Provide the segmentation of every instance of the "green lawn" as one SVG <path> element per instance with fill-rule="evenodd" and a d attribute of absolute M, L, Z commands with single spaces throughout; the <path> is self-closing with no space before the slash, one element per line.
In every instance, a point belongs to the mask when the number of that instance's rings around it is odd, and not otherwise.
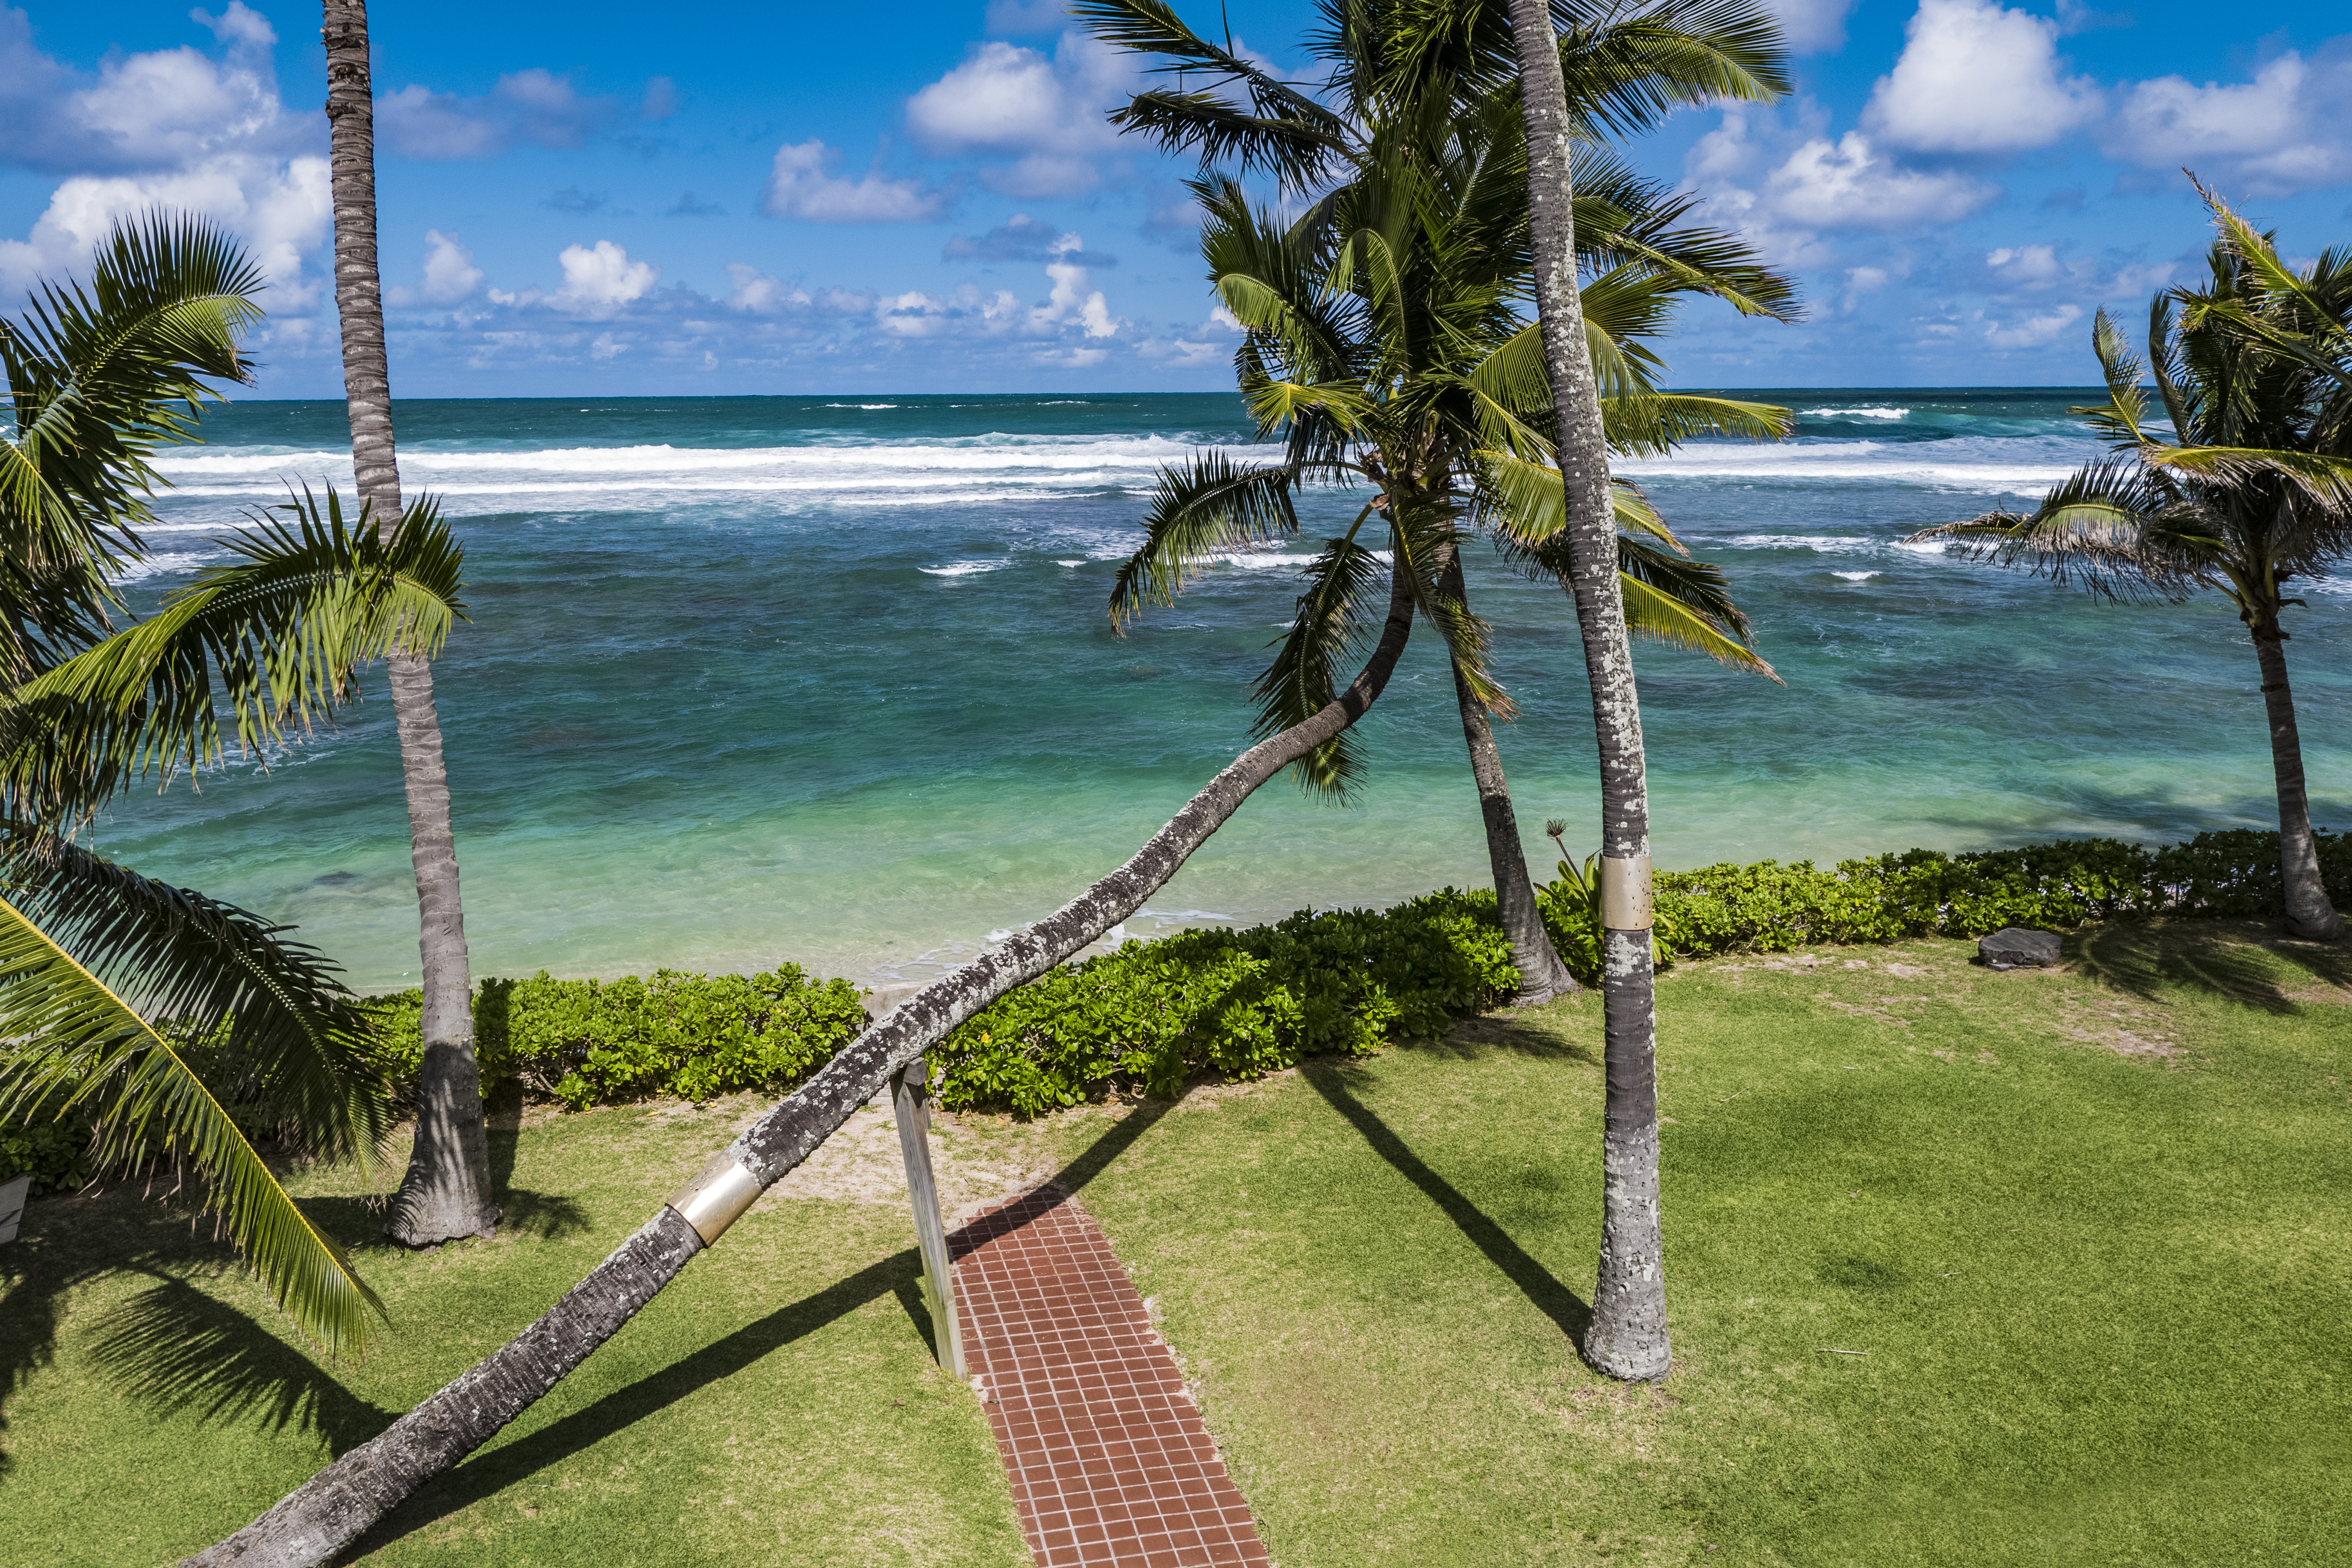
<path fill-rule="evenodd" d="M 1946 941 L 1682 966 L 1660 984 L 1668 1261 L 1677 1373 L 1661 1390 L 1622 1390 L 1583 1371 L 1572 1352 L 1597 1239 L 1598 1001 L 1472 1021 L 1447 1041 L 1141 1107 L 1091 1108 L 1027 1127 L 970 1117 L 942 1134 L 946 1162 L 982 1178 L 1060 1166 L 1151 1297 L 1282 1568 L 1367 1563 L 2340 1563 L 2352 1555 L 2352 952 L 2273 942 L 2253 928 L 2185 921 L 2078 938 L 2065 973 L 1991 974 Z M 983 1420 L 969 1395 L 928 1369 L 905 1216 L 848 1163 L 808 1196 L 774 1196 L 497 1446 L 433 1487 L 373 1538 L 381 1563 L 1021 1563 L 1023 1556 Z M 222 1533 L 508 1334 L 595 1260 L 746 1111 L 612 1110 L 532 1124 L 510 1143 L 522 1233 L 414 1258 L 372 1248 L 362 1258 L 399 1326 L 368 1363 L 325 1377 L 266 1332 L 268 1305 L 186 1227 L 131 1196 L 37 1205 L 25 1243 L 0 1249 L 0 1352 L 26 1372 L 6 1405 L 0 1558 L 59 1563 L 158 1563 Z M 368 1228 L 346 1175 L 317 1175 L 321 1211 L 352 1237 Z"/>

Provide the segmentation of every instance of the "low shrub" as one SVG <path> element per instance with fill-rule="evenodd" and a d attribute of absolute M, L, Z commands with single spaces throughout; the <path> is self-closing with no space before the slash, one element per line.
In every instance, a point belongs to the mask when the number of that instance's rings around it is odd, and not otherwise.
<path fill-rule="evenodd" d="M 950 1034 L 932 1053 L 940 1099 L 946 1107 L 998 1106 L 1025 1116 L 1076 1103 L 1118 1083 L 1162 1096 L 1203 1067 L 1237 1078 L 1256 1078 L 1315 1053 L 1368 1053 L 1391 1037 L 1437 1035 L 1455 1015 L 1488 1005 L 1517 982 L 1491 893 L 1446 889 L 1383 910 L 1302 911 L 1268 927 L 1190 931 L 1062 967 L 996 1002 Z"/>
<path fill-rule="evenodd" d="M 1302 911 L 1267 927 L 1192 930 L 1056 969 L 975 1015 L 931 1052 L 943 1104 L 1035 1114 L 1121 1087 L 1163 1096 L 1201 1068 L 1252 1079 L 1318 1053 L 1368 1053 L 1387 1040 L 1442 1034 L 1452 1017 L 1493 1004 L 1517 983 L 1492 892 L 1447 889 L 1379 910 Z M 1724 864 L 1655 878 L 1659 962 L 1738 952 L 1784 952 L 1816 943 L 1876 943 L 1929 935 L 1976 937 L 2011 924 L 2052 928 L 2155 913 L 2243 918 L 2278 914 L 2284 907 L 2276 834 L 2231 830 L 2154 850 L 2112 839 L 2073 840 L 1952 856 L 1925 849 L 1846 861 L 1825 872 L 1809 862 Z M 749 977 L 660 971 L 649 980 L 486 980 L 476 996 L 477 1045 L 486 1094 L 511 1079 L 574 1110 L 665 1093 L 698 1100 L 740 1089 L 781 1092 L 807 1077 L 866 1026 L 860 990 L 846 980 L 813 981 L 795 965 Z M 76 1185 L 89 1175 L 87 1122 L 35 1116 L 0 1122 L 0 1181 L 31 1170 L 37 1193 Z M 1582 869 L 1565 864 L 1538 897 L 1553 942 L 1582 982 L 1598 979 L 1598 891 Z M 411 1094 L 422 1055 L 418 991 L 367 999 L 381 1026 L 383 1069 L 396 1094 Z M 2352 835 L 2318 835 L 2323 877 L 2338 909 L 2352 908 Z M 231 1109 L 257 1134 L 271 1130 L 267 1097 Z"/>
<path fill-rule="evenodd" d="M 1933 935 L 1973 938 L 2011 926 L 2069 928 L 2092 921 L 2149 914 L 2242 918 L 2280 914 L 2284 907 L 2277 834 L 2233 829 L 2155 850 L 2113 839 L 2061 840 L 2011 849 L 1950 855 L 1921 849 L 1843 862 L 1828 872 L 1809 862 L 1725 864 L 1655 876 L 1656 942 L 1662 961 L 1738 952 L 1783 952 L 1815 943 L 1874 943 Z M 1591 983 L 1598 973 L 1598 898 L 1579 868 L 1562 861 L 1559 879 L 1538 894 L 1554 943 L 1580 979 Z M 2352 836 L 2317 834 L 2323 878 L 2339 909 L 2352 900 Z"/>
<path fill-rule="evenodd" d="M 574 1110 L 664 1093 L 698 1101 L 740 1089 L 779 1089 L 809 1075 L 866 1026 L 859 989 L 847 980 L 811 981 L 798 965 L 786 964 L 751 977 L 659 971 L 651 979 L 558 980 L 542 972 L 527 980 L 487 980 L 476 994 L 476 1047 L 486 1095 L 511 1079 Z M 422 1061 L 421 991 L 366 999 L 381 1024 L 386 1073 L 410 1093 Z"/>

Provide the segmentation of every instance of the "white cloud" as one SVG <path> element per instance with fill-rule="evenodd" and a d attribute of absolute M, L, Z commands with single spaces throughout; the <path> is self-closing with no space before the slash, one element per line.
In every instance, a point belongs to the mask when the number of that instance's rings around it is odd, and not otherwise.
<path fill-rule="evenodd" d="M 420 285 L 414 289 L 397 286 L 387 292 L 387 301 L 398 307 L 417 304 L 448 305 L 458 303 L 472 295 L 485 278 L 482 269 L 474 265 L 471 254 L 460 243 L 457 235 L 428 229 L 425 236 L 427 249 Z"/>
<path fill-rule="evenodd" d="M 550 306 L 594 320 L 607 317 L 649 292 L 658 278 L 658 269 L 649 263 L 630 261 L 624 247 L 609 240 L 598 240 L 592 248 L 575 244 L 565 248 L 558 258 L 564 275 L 564 287 L 546 298 Z"/>
<path fill-rule="evenodd" d="M 2079 305 L 2066 304 L 2007 325 L 1998 321 L 1988 322 L 1985 340 L 1995 348 L 2011 349 L 2038 347 L 2047 344 L 2082 318 L 2084 312 Z"/>
<path fill-rule="evenodd" d="M 1849 132 L 1835 143 L 1818 136 L 1801 145 L 1768 179 L 1764 192 L 1773 214 L 1811 227 L 1895 229 L 1956 221 L 1980 208 L 2000 195 L 1998 189 L 1958 172 L 1926 172 L 1903 169 L 1879 153 L 1863 132 Z"/>
<path fill-rule="evenodd" d="M 1089 269 L 1071 258 L 1084 250 L 1080 237 L 1073 233 L 1062 235 L 1052 248 L 1053 258 L 1045 267 L 1053 286 L 1047 301 L 1029 312 L 1032 326 L 1048 326 L 1075 321 L 1089 339 L 1116 337 L 1123 323 L 1110 317 L 1103 292 L 1088 289 Z"/>
<path fill-rule="evenodd" d="M 2230 194 L 2273 197 L 2352 181 L 2352 51 L 2338 44 L 2308 59 L 2291 50 L 2265 63 L 2249 83 L 2194 85 L 2178 74 L 2139 83 L 2126 97 L 2102 139 L 2110 157 L 2167 171 L 2185 164 L 2233 188 Z"/>
<path fill-rule="evenodd" d="M 1792 53 L 1799 55 L 1836 51 L 1845 43 L 1844 20 L 1854 0 L 1769 0 L 1769 7 L 1780 24 L 1783 35 Z"/>
<path fill-rule="evenodd" d="M 840 223 L 919 221 L 937 216 L 943 205 L 943 196 L 915 181 L 887 179 L 876 169 L 858 181 L 825 174 L 825 167 L 839 156 L 819 139 L 781 147 L 775 154 L 763 198 L 763 209 L 772 216 Z"/>
<path fill-rule="evenodd" d="M 754 314 L 774 314 L 788 309 L 806 307 L 811 301 L 807 292 L 744 263 L 731 262 L 726 265 L 731 286 L 727 303 L 731 309 Z"/>
<path fill-rule="evenodd" d="M 2011 288 L 2041 288 L 2057 282 L 2063 275 L 2053 247 L 2046 244 L 2019 247 L 1999 247 L 1986 255 L 1987 267 L 2000 281 Z"/>
<path fill-rule="evenodd" d="M 982 176 L 992 187 L 1015 197 L 1066 195 L 1090 189 L 1101 177 L 1095 158 L 1117 141 L 1105 112 L 1131 94 L 1139 78 L 1129 57 L 1079 32 L 1065 32 L 1051 59 L 1039 51 L 995 41 L 975 45 L 963 62 L 914 95 L 907 104 L 908 124 L 919 142 L 935 152 L 1015 154 L 1015 162 L 986 169 Z"/>
<path fill-rule="evenodd" d="M 1842 312 L 1850 313 L 1857 309 L 1863 298 L 1885 289 L 1893 276 L 1887 268 L 1873 266 L 1857 266 L 1845 269 L 1845 286 L 1841 294 L 1840 308 Z"/>
<path fill-rule="evenodd" d="M 615 99 L 581 97 L 567 79 L 540 68 L 503 75 L 487 96 L 468 99 L 413 84 L 377 98 L 374 110 L 377 131 L 392 152 L 413 158 L 444 160 L 486 158 L 520 142 L 555 150 L 576 146 L 616 116 L 621 107 Z"/>
<path fill-rule="evenodd" d="M 1008 290 L 984 293 L 969 283 L 950 293 L 938 296 L 917 290 L 882 298 L 875 306 L 875 322 L 884 332 L 900 339 L 923 339 L 954 335 L 1000 336 L 1012 330 L 1018 319 L 1019 300 Z"/>
<path fill-rule="evenodd" d="M 1906 28 L 1907 42 L 1891 74 L 1878 80 L 1863 122 L 1892 144 L 1918 151 L 1958 153 L 2007 153 L 2047 145 L 2098 115 L 2102 102 L 2096 86 L 2086 78 L 2062 79 L 2055 50 L 2056 24 L 2024 11 L 2005 9 L 1994 0 L 1923 0 Z"/>
<path fill-rule="evenodd" d="M 324 239 L 331 218 L 328 164 L 323 158 L 302 157 L 282 163 L 245 154 L 215 156 L 185 169 L 158 174 L 75 177 L 60 184 L 26 240 L 0 240 L 0 281 L 13 290 L 24 288 L 36 275 L 54 275 L 85 267 L 94 247 L 116 221 L 161 208 L 203 215 L 217 221 L 245 240 L 271 289 L 262 302 L 274 315 L 299 310 L 317 301 L 320 289 L 302 277 L 303 258 Z"/>

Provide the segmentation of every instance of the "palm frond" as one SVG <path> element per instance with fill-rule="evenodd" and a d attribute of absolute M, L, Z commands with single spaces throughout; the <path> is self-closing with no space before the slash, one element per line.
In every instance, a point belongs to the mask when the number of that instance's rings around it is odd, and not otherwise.
<path fill-rule="evenodd" d="M 45 866 L 23 852 L 12 858 L 18 884 L 0 903 L 0 1036 L 18 1042 L 0 1061 L 0 1116 L 38 1105 L 85 1110 L 102 1127 L 108 1158 L 134 1157 L 143 1148 L 192 1163 L 206 1181 L 206 1205 L 220 1215 L 233 1241 L 296 1324 L 332 1352 L 362 1348 L 383 1308 L 339 1247 L 301 1212 L 239 1130 L 235 1118 L 154 1022 L 165 1019 L 197 1038 L 226 1029 L 225 1056 L 281 1099 L 290 1121 L 314 1129 L 326 1152 L 372 1154 L 389 1121 L 382 1094 L 364 1061 L 364 1021 L 324 963 L 242 911 L 153 883 L 70 846 L 52 846 Z"/>
<path fill-rule="evenodd" d="M 289 723 L 306 727 L 350 695 L 352 670 L 397 650 L 434 656 L 459 614 L 463 552 L 428 496 L 411 504 L 389 540 L 381 539 L 363 509 L 356 528 L 346 525 L 338 496 L 330 489 L 323 506 L 310 494 L 256 519 L 253 528 L 222 542 L 243 560 L 210 569 L 168 597 L 155 615 L 64 662 L 9 694 L 0 708 L 0 795 L 44 814 L 96 804 L 135 774 L 198 766 L 218 759 L 223 746 L 215 700 L 225 696 L 235 716 L 238 742 L 250 751 L 278 739 Z"/>
<path fill-rule="evenodd" d="M 1144 524 L 1147 540 L 1118 568 L 1108 607 L 1113 626 L 1122 629 L 1150 604 L 1168 605 L 1213 554 L 1255 546 L 1298 531 L 1292 494 L 1297 476 L 1289 465 L 1237 464 L 1223 453 L 1210 452 L 1183 465 L 1162 468 Z"/>
<path fill-rule="evenodd" d="M 1364 603 L 1384 574 L 1377 554 L 1356 542 L 1356 534 L 1373 509 L 1363 508 L 1347 536 L 1332 539 L 1301 574 L 1308 586 L 1298 597 L 1291 626 L 1279 642 L 1276 658 L 1254 685 L 1254 734 L 1263 739 L 1304 721 L 1335 700 L 1341 679 L 1366 628 Z M 1362 773 L 1362 761 L 1351 727 L 1296 764 L 1300 784 L 1310 792 L 1343 799 Z"/>

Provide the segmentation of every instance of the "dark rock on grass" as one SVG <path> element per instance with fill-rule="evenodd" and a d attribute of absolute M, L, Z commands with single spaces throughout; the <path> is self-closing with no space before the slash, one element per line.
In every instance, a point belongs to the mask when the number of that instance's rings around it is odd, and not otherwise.
<path fill-rule="evenodd" d="M 1990 967 L 1996 970 L 2050 967 L 2059 963 L 2062 938 L 2055 933 L 2011 926 L 1979 940 L 1979 958 Z"/>

